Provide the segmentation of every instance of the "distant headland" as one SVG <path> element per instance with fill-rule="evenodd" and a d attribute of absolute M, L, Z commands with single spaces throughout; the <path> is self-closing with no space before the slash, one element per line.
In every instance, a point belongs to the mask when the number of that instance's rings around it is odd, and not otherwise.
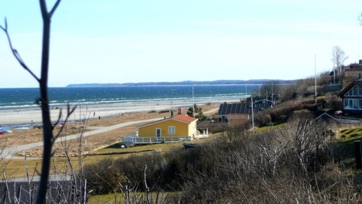
<path fill-rule="evenodd" d="M 256 80 L 226 80 L 204 81 L 190 81 L 168 82 L 149 82 L 127 83 L 94 83 L 74 84 L 70 84 L 66 86 L 71 88 L 74 87 L 116 87 L 137 86 L 192 86 L 213 85 L 237 85 L 250 84 L 248 85 L 257 84 L 266 84 L 270 83 L 287 84 L 291 84 L 295 83 L 296 80 L 280 80 L 262 79 L 258 79 Z"/>

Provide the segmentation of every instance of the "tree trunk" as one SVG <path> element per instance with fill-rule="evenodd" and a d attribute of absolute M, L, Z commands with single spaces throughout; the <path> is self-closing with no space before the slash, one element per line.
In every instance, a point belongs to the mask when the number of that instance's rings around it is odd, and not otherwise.
<path fill-rule="evenodd" d="M 52 129 L 53 129 L 50 116 L 50 112 L 48 94 L 48 75 L 49 57 L 50 35 L 50 17 L 43 17 L 43 28 L 42 51 L 41 71 L 40 88 L 40 100 L 42 113 L 43 127 L 43 154 L 41 174 L 38 193 L 36 203 L 41 204 L 45 203 L 47 190 L 50 167 L 52 148 L 53 133 Z"/>

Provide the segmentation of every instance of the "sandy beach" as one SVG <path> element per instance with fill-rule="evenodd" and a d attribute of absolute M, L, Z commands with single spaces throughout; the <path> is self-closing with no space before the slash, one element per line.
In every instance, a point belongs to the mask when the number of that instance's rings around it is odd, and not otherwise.
<path fill-rule="evenodd" d="M 174 109 L 175 110 L 180 107 L 180 108 L 185 109 L 192 105 L 192 101 L 184 101 L 180 100 L 168 101 L 162 101 L 152 101 L 136 103 L 122 103 L 100 104 L 85 105 L 77 106 L 75 113 L 71 116 L 70 120 L 101 118 L 119 115 L 126 113 L 140 112 L 145 111 L 149 112 L 152 111 L 157 111 Z M 33 124 L 41 123 L 41 112 L 40 108 L 25 108 L 21 109 L 6 109 L 0 110 L 0 125 L 5 126 L 11 124 Z M 63 119 L 66 112 L 66 107 L 51 107 L 51 117 L 53 121 L 56 121 L 59 115 L 60 110 L 63 109 Z M 232 102 L 232 100 L 226 101 L 215 101 L 199 100 L 194 102 L 199 106 L 204 106 L 208 104 L 215 104 L 217 105 L 224 102 Z M 69 104 L 73 106 L 77 104 Z"/>
<path fill-rule="evenodd" d="M 169 111 L 171 107 L 166 104 L 148 104 L 130 104 L 127 106 L 118 104 L 114 104 L 107 106 L 98 105 L 78 108 L 71 118 L 76 120 L 83 119 L 89 119 L 85 124 L 82 122 L 68 123 L 66 128 L 62 131 L 62 135 L 68 135 L 77 134 L 84 131 L 83 127 L 86 127 L 85 132 L 117 126 L 121 124 L 158 119 L 171 116 Z M 89 152 L 105 146 L 113 144 L 122 140 L 123 136 L 136 132 L 137 127 L 141 123 L 133 123 L 135 124 L 114 129 L 87 137 L 86 142 L 82 147 L 82 152 Z M 0 147 L 19 147 L 17 146 L 38 142 L 42 140 L 42 128 L 31 128 L 29 129 L 12 129 L 12 133 L 7 134 L 0 138 L 2 140 Z M 8 110 L 2 113 L 9 113 L 10 117 L 1 117 L 2 120 L 10 124 L 21 123 L 27 123 L 29 120 L 40 121 L 40 110 L 28 109 L 13 111 Z M 205 105 L 199 104 L 206 115 L 210 115 L 217 112 L 219 104 L 207 102 Z M 17 154 L 22 156 L 26 154 L 30 157 L 39 157 L 42 152 L 42 148 L 38 147 L 28 150 L 22 151 Z M 62 143 L 56 143 L 54 147 L 56 156 L 64 156 Z M 176 110 L 181 107 L 182 114 L 186 114 L 188 105 L 181 103 L 172 107 Z M 77 141 L 71 148 L 72 155 L 77 155 Z M 60 109 L 52 109 L 53 118 L 56 118 Z M 61 128 L 57 126 L 55 129 L 55 135 Z"/>

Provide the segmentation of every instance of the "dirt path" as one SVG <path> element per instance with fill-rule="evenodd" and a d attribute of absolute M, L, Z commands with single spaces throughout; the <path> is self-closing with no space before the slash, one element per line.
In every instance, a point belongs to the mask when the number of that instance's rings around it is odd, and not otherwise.
<path fill-rule="evenodd" d="M 36 142 L 28 144 L 12 147 L 5 147 L 2 151 L 0 155 L 0 158 L 13 159 L 25 159 L 22 157 L 16 157 L 12 155 L 16 153 L 17 152 L 27 150 L 33 148 L 40 147 L 43 145 L 43 141 L 39 141 L 41 142 Z M 143 120 L 127 122 L 111 126 L 105 127 L 101 127 L 98 129 L 91 131 L 83 133 L 82 138 L 87 137 L 93 135 L 110 131 L 120 128 L 136 124 L 150 122 L 162 119 L 163 118 L 155 118 L 153 119 Z M 71 135 L 60 138 L 55 143 L 68 140 L 78 139 L 80 136 L 80 134 L 73 134 L 75 135 Z"/>
<path fill-rule="evenodd" d="M 161 115 L 157 115 L 159 116 L 155 118 L 141 120 L 131 121 L 126 121 L 128 122 L 122 121 L 115 125 L 111 125 L 107 126 L 108 122 L 101 124 L 94 123 L 90 124 L 91 126 L 87 128 L 93 130 L 85 132 L 82 135 L 83 138 L 90 136 L 99 134 L 113 131 L 117 129 L 126 127 L 138 124 L 150 122 L 163 119 L 163 117 L 158 117 Z M 0 154 L 0 158 L 13 159 L 23 159 L 25 157 L 15 156 L 16 153 L 28 150 L 35 148 L 42 148 L 43 142 L 44 141 L 40 140 L 35 142 L 31 142 L 27 144 L 23 144 L 21 145 L 4 147 Z M 60 138 L 56 140 L 56 143 L 62 142 L 70 140 L 79 139 L 82 134 L 73 134 L 66 136 Z M 204 113 L 206 115 L 211 115 L 217 112 L 218 108 L 207 109 Z M 137 115 L 130 115 L 131 118 L 135 119 Z M 98 123 L 100 121 L 94 120 Z M 110 119 L 113 121 L 116 119 Z"/>

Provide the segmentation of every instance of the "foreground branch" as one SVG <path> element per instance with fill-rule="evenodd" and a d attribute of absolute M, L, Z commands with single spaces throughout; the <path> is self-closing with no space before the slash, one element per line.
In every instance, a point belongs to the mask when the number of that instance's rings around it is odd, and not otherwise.
<path fill-rule="evenodd" d="M 12 43 L 8 30 L 7 21 L 5 17 L 5 27 L 4 27 L 0 25 L 0 29 L 3 30 L 7 38 L 9 45 L 10 48 L 13 54 L 16 59 L 24 69 L 28 72 L 40 83 L 40 79 L 35 75 L 25 63 L 18 52 L 13 46 Z"/>
<path fill-rule="evenodd" d="M 41 173 L 41 177 L 39 187 L 36 203 L 41 204 L 45 203 L 50 169 L 50 165 L 52 153 L 53 138 L 53 127 L 51 122 L 50 113 L 48 94 L 48 75 L 49 67 L 50 37 L 51 17 L 61 0 L 56 1 L 56 2 L 50 13 L 47 11 L 46 0 L 39 0 L 41 12 L 43 20 L 43 29 L 42 48 L 41 71 L 41 78 L 39 83 L 40 89 L 41 101 L 41 105 L 43 125 L 43 139 L 44 143 L 43 150 L 43 159 Z"/>

